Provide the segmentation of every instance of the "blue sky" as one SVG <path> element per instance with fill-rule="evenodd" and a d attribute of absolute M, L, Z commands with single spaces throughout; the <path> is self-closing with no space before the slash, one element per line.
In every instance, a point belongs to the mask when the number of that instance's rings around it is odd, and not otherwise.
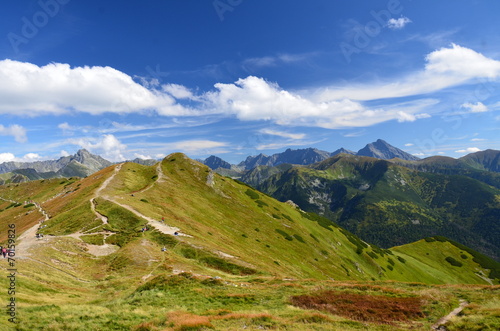
<path fill-rule="evenodd" d="M 151 0 L 147 1 L 42 0 L 38 1 L 3 1 L 0 7 L 0 162 L 51 159 L 74 153 L 82 147 L 113 161 L 142 157 L 160 158 L 178 150 L 194 158 L 204 158 L 213 154 L 235 164 L 250 155 L 278 153 L 284 150 L 311 147 L 332 151 L 342 147 L 356 151 L 379 138 L 417 156 L 444 155 L 456 157 L 480 150 L 500 148 L 500 44 L 499 1 L 435 1 L 387 0 L 383 1 L 283 0 Z"/>

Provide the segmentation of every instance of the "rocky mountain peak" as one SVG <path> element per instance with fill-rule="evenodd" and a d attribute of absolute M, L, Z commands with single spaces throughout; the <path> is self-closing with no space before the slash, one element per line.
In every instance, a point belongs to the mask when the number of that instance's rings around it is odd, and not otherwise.
<path fill-rule="evenodd" d="M 363 156 L 367 156 L 382 159 L 386 159 L 386 160 L 395 158 L 399 158 L 405 160 L 419 160 L 419 158 L 412 155 L 402 150 L 391 145 L 382 139 L 378 139 L 377 141 L 368 144 L 363 148 L 357 152 L 357 155 Z"/>

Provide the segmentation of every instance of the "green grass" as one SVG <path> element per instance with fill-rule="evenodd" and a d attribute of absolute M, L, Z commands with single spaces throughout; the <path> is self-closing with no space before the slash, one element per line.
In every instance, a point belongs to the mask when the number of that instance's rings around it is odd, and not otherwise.
<path fill-rule="evenodd" d="M 94 235 L 86 235 L 80 236 L 80 239 L 85 242 L 89 244 L 96 245 L 103 245 L 104 243 L 104 236 L 101 234 L 96 234 Z"/>

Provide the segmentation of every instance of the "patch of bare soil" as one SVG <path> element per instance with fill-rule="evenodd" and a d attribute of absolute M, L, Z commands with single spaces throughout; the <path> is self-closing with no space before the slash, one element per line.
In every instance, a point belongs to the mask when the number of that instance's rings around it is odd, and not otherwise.
<path fill-rule="evenodd" d="M 86 244 L 87 249 L 88 253 L 89 253 L 95 256 L 106 256 L 115 253 L 119 248 L 119 246 L 106 244 L 102 245 L 96 245 Z"/>

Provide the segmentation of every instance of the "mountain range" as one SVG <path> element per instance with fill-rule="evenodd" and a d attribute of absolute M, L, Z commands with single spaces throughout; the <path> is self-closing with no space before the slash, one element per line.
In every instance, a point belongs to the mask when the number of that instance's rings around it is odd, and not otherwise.
<path fill-rule="evenodd" d="M 270 156 L 265 155 L 261 153 L 255 156 L 249 156 L 243 161 L 236 165 L 231 166 L 225 161 L 215 156 L 211 156 L 202 162 L 210 167 L 214 170 L 218 169 L 219 165 L 224 164 L 221 168 L 228 169 L 232 169 L 241 173 L 245 171 L 253 169 L 259 166 L 276 166 L 282 164 L 291 164 L 306 165 L 319 162 L 339 154 L 346 154 L 368 156 L 383 159 L 389 159 L 398 158 L 402 160 L 418 160 L 420 159 L 391 145 L 382 139 L 379 139 L 375 142 L 367 144 L 364 148 L 360 149 L 357 153 L 343 148 L 338 149 L 333 152 L 329 152 L 313 148 L 299 149 L 295 150 L 289 149 L 281 153 L 277 153 Z M 224 173 L 223 169 L 220 173 Z"/>
<path fill-rule="evenodd" d="M 0 174 L 4 174 L 3 179 L 4 182 L 13 177 L 14 181 L 21 181 L 51 178 L 58 177 L 70 177 L 74 176 L 81 177 L 85 177 L 113 164 L 97 155 L 92 154 L 84 149 L 80 149 L 75 155 L 62 157 L 57 160 L 52 160 L 29 162 L 6 162 L 0 164 Z M 5 175 L 10 173 L 11 176 Z"/>
<path fill-rule="evenodd" d="M 289 149 L 281 153 L 277 153 L 270 156 L 262 154 L 248 157 L 237 165 L 233 165 L 218 157 L 213 155 L 204 160 L 197 160 L 222 174 L 234 177 L 240 177 L 249 171 L 260 166 L 267 166 L 271 167 L 283 164 L 289 164 L 308 165 L 322 161 L 339 154 L 347 154 L 373 157 L 379 159 L 392 160 L 408 167 L 412 167 L 417 170 L 444 171 L 448 169 L 479 170 L 486 170 L 496 172 L 500 172 L 500 158 L 496 152 L 492 150 L 470 154 L 459 159 L 436 156 L 428 158 L 422 160 L 391 145 L 382 139 L 368 144 L 357 152 L 352 151 L 342 148 L 329 152 L 311 148 L 293 150 Z M 62 157 L 56 160 L 28 162 L 6 162 L 0 164 L 0 183 L 5 182 L 11 179 L 17 182 L 21 181 L 71 176 L 84 177 L 89 175 L 112 164 L 112 162 L 108 161 L 97 155 L 92 154 L 83 149 L 78 151 L 75 155 Z M 131 162 L 147 165 L 153 165 L 159 160 L 148 159 L 150 160 L 136 159 Z"/>
<path fill-rule="evenodd" d="M 483 170 L 470 169 L 470 164 L 461 160 L 452 161 L 456 165 L 450 166 L 449 159 L 425 160 L 414 161 L 384 160 L 367 157 L 341 154 L 321 162 L 306 166 L 297 166 L 257 167 L 240 178 L 263 192 L 283 201 L 291 200 L 304 210 L 319 213 L 364 239 L 383 247 L 390 247 L 407 243 L 428 236 L 443 235 L 472 247 L 497 259 L 500 257 L 500 188 L 491 185 L 499 182 L 500 174 Z M 466 157 L 482 164 L 481 155 L 499 155 L 499 151 L 485 151 L 483 154 Z"/>

